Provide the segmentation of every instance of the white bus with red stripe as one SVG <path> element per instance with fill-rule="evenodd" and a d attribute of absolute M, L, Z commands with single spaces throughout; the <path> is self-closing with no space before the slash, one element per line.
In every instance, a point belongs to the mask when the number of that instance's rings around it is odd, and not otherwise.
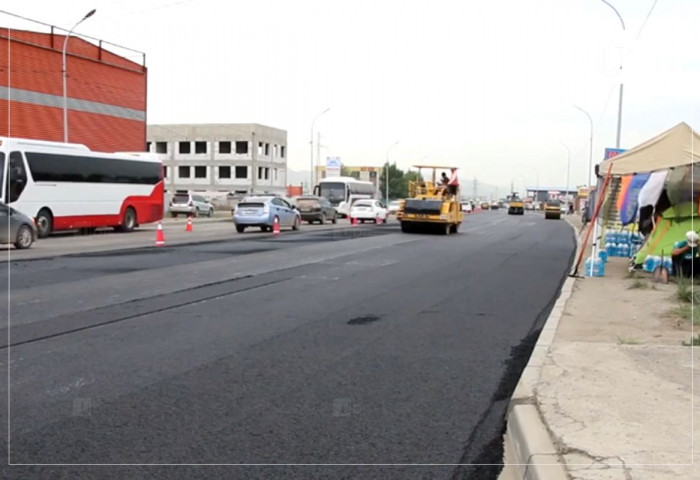
<path fill-rule="evenodd" d="M 164 212 L 163 156 L 152 153 L 106 153 L 92 151 L 85 145 L 14 138 L 0 137 L 0 200 L 34 219 L 37 225 L 40 238 L 56 231 L 80 229 L 88 231 L 103 227 L 110 227 L 123 231 L 130 231 L 139 225 L 162 220 Z"/>

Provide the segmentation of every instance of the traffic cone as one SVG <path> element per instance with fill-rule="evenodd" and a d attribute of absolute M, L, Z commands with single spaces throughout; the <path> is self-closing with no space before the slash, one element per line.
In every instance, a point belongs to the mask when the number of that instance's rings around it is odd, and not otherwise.
<path fill-rule="evenodd" d="M 164 232 L 162 226 L 161 222 L 158 222 L 158 225 L 156 233 L 156 237 L 155 246 L 157 247 L 164 246 L 165 244 Z"/>
<path fill-rule="evenodd" d="M 278 218 L 275 217 L 273 225 L 273 235 L 275 235 L 275 236 L 280 234 L 280 229 L 279 222 Z"/>
<path fill-rule="evenodd" d="M 192 232 L 193 230 L 192 217 L 188 215 L 188 219 L 185 231 L 188 232 Z"/>
<path fill-rule="evenodd" d="M 350 218 L 351 224 L 354 227 L 358 226 L 357 225 L 357 219 L 356 217 L 352 217 Z"/>
<path fill-rule="evenodd" d="M 376 220 L 376 224 L 379 225 L 383 224 L 382 223 L 382 220 L 380 216 L 377 216 Z"/>

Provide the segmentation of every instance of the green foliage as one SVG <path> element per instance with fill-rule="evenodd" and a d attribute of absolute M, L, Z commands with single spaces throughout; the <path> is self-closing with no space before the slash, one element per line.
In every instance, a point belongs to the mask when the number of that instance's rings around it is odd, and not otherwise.
<path fill-rule="evenodd" d="M 389 166 L 389 199 L 406 198 L 408 194 L 408 176 L 394 164 Z M 385 164 L 381 172 L 379 180 L 382 199 L 386 199 L 386 177 L 387 165 Z"/>
<path fill-rule="evenodd" d="M 629 284 L 628 289 L 646 289 L 648 286 L 647 282 L 643 280 L 638 278 L 634 278 L 630 285 Z"/>
<path fill-rule="evenodd" d="M 700 303 L 700 289 L 695 289 L 693 284 L 693 280 L 680 277 L 677 282 L 676 299 L 682 302 L 689 303 Z"/>
<path fill-rule="evenodd" d="M 691 342 L 687 342 L 683 341 L 682 344 L 685 346 L 700 346 L 700 334 L 696 335 L 698 336 L 692 337 Z"/>

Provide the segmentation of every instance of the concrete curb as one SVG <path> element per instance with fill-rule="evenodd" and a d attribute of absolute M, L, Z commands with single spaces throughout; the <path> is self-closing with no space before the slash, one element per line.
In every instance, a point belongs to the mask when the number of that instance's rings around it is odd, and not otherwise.
<path fill-rule="evenodd" d="M 538 410 L 536 396 L 536 388 L 540 379 L 542 366 L 550 351 L 556 332 L 567 302 L 572 294 L 576 278 L 568 277 L 565 281 L 555 304 L 543 327 L 529 360 L 511 398 L 506 419 L 507 425 L 504 441 L 505 459 L 503 472 L 499 478 L 503 480 L 509 479 L 538 480 L 568 480 L 570 477 L 565 466 L 565 462 L 555 446 L 548 429 Z M 576 226 L 567 221 L 574 231 L 577 247 L 574 262 L 581 248 L 581 244 Z"/>

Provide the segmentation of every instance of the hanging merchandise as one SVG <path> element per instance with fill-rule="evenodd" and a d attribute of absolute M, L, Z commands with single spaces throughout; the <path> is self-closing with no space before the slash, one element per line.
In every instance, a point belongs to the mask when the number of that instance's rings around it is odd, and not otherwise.
<path fill-rule="evenodd" d="M 651 173 L 650 177 L 641 189 L 639 193 L 639 208 L 642 208 L 648 205 L 654 206 L 655 207 L 664 188 L 666 178 L 668 174 L 668 169 Z"/>
<path fill-rule="evenodd" d="M 651 174 L 646 173 L 634 175 L 629 184 L 626 193 L 623 198 L 619 208 L 620 216 L 620 220 L 623 225 L 628 225 L 636 221 L 639 205 L 639 195 L 642 189 L 649 179 Z"/>

